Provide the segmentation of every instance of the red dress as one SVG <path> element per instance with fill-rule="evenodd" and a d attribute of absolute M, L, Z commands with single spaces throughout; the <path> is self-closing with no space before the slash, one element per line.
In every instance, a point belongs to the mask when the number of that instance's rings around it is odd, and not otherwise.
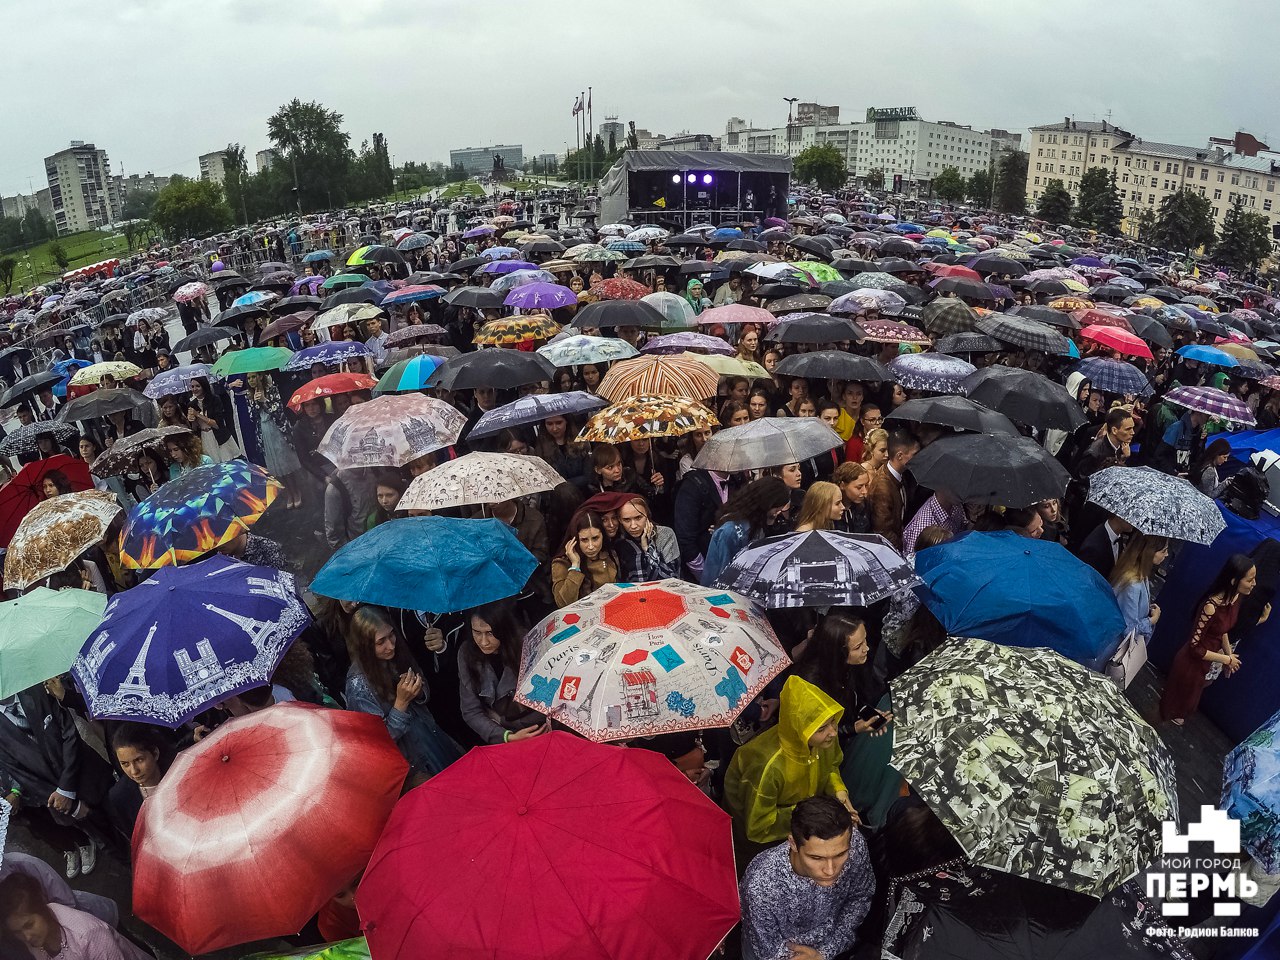
<path fill-rule="evenodd" d="M 1229 606 L 1217 606 L 1212 616 L 1206 617 L 1202 604 L 1188 641 L 1176 654 L 1170 668 L 1160 705 L 1161 720 L 1184 719 L 1196 710 L 1202 693 L 1207 684 L 1206 675 L 1215 665 L 1215 661 L 1204 659 L 1208 652 L 1223 653 L 1223 638 L 1235 627 L 1241 602 L 1239 596 Z"/>

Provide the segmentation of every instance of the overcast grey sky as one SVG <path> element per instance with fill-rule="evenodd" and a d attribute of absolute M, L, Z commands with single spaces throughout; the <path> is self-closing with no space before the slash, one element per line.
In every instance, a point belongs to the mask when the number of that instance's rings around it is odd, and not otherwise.
<path fill-rule="evenodd" d="M 197 174 L 197 155 L 240 141 L 249 155 L 268 146 L 265 119 L 291 97 L 316 100 L 343 114 L 355 147 L 374 131 L 384 131 L 396 162 L 446 160 L 450 147 L 522 143 L 527 154 L 560 151 L 575 138 L 570 110 L 578 92 L 592 85 L 596 125 L 609 113 L 656 132 L 720 132 L 733 114 L 765 127 L 785 122 L 787 95 L 842 106 L 842 119 L 858 119 L 868 106 L 918 106 L 922 117 L 1017 130 L 1064 117 L 1111 120 L 1148 139 L 1195 145 L 1242 128 L 1280 147 L 1280 112 L 1274 44 L 1280 9 L 1268 0 L 1075 0 L 1071 5 L 1039 0 L 728 0 L 506 0 L 310 0 L 306 3 L 259 0 L 6 0 L 0 83 L 8 93 L 0 119 L 0 193 L 44 187 L 43 157 L 80 138 L 107 150 L 114 171 Z"/>

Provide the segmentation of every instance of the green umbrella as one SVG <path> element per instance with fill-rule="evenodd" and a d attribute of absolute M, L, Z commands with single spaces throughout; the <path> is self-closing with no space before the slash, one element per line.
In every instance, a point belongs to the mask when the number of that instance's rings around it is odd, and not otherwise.
<path fill-rule="evenodd" d="M 222 377 L 238 374 L 279 370 L 293 355 L 292 351 L 278 347 L 255 347 L 223 354 L 212 366 L 211 372 Z"/>
<path fill-rule="evenodd" d="M 952 639 L 891 683 L 894 723 L 892 764 L 928 804 L 973 862 L 1099 898 L 1146 868 L 1161 855 L 1162 823 L 1177 820 L 1176 776 L 1168 749 L 1112 681 L 1046 648 L 1015 648 L 977 639 Z"/>
<path fill-rule="evenodd" d="M 369 277 L 363 274 L 345 273 L 329 277 L 321 284 L 321 288 L 327 291 L 333 291 L 349 287 L 360 286 L 369 281 Z"/>
<path fill-rule="evenodd" d="M 831 265 L 817 261 L 792 261 L 790 265 L 814 277 L 818 283 L 843 281 L 845 277 Z"/>
<path fill-rule="evenodd" d="M 0 698 L 8 697 L 68 671 L 90 635 L 102 622 L 107 597 L 99 593 L 80 589 L 55 590 L 39 587 L 24 595 L 0 604 Z"/>

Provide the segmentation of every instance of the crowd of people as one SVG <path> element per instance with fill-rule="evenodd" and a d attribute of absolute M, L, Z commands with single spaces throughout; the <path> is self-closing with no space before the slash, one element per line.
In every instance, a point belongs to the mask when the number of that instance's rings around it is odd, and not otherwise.
<path fill-rule="evenodd" d="M 1002 532 L 1061 544 L 1111 585 L 1129 636 L 1144 644 L 1160 621 L 1159 578 L 1178 545 L 1090 502 L 1090 477 L 1111 467 L 1149 466 L 1223 498 L 1231 481 L 1226 433 L 1243 425 L 1280 425 L 1280 377 L 1268 366 L 1280 320 L 1267 289 L 1199 260 L 990 216 L 937 214 L 930 225 L 899 221 L 866 198 L 811 196 L 792 219 L 685 230 L 527 222 L 497 212 L 450 233 L 433 208 L 327 220 L 167 251 L 175 309 L 120 316 L 90 329 L 57 304 L 75 300 L 88 310 L 129 277 L 9 301 L 0 357 L 14 364 L 5 486 L 21 487 L 38 470 L 39 490 L 13 511 L 8 536 L 35 505 L 95 488 L 116 498 L 117 519 L 65 569 L 6 591 L 11 598 L 40 587 L 127 595 L 156 571 L 121 559 L 125 522 L 196 471 L 247 462 L 265 468 L 278 490 L 258 532 L 233 531 L 207 552 L 295 574 L 302 588 L 330 557 L 408 516 L 499 519 L 538 563 L 514 595 L 470 608 L 431 613 L 306 593 L 314 617 L 261 685 L 218 699 L 178 728 L 102 719 L 68 673 L 0 699 L 0 787 L 11 810 L 57 852 L 67 880 L 93 872 L 102 852 L 127 860 L 135 823 L 176 757 L 225 722 L 293 700 L 379 716 L 410 767 L 406 790 L 428 782 L 474 747 L 524 742 L 564 727 L 519 697 L 529 628 L 609 585 L 675 579 L 715 588 L 741 553 L 779 534 L 829 532 L 881 538 L 908 562 L 961 537 Z M 948 640 L 943 616 L 908 593 L 863 607 L 780 607 L 766 614 L 791 665 L 740 710 L 732 726 L 641 737 L 618 746 L 658 751 L 733 817 L 744 918 L 728 946 L 751 960 L 818 960 L 879 955 L 890 879 L 953 861 L 964 853 L 923 798 L 866 745 L 893 732 L 892 683 Z M 112 906 L 69 899 L 57 875 L 6 853 L 0 895 L 2 929 L 37 958 L 129 958 L 146 954 L 117 928 Z M 978 415 L 998 415 L 1064 468 L 1059 486 L 1033 501 L 1011 503 L 916 478 L 912 462 L 933 444 L 981 427 Z M 1239 609 L 1258 581 L 1253 560 L 1234 556 L 1204 594 L 1166 683 L 1156 723 L 1183 724 L 1206 686 L 1248 669 L 1231 644 Z M 534 457 L 556 474 L 541 492 L 431 509 L 414 506 L 438 469 L 473 452 Z M 460 424 L 446 442 L 390 458 L 387 423 L 347 438 L 363 404 L 419 394 L 453 408 Z M 785 435 L 798 422 L 820 423 L 832 442 L 797 460 L 738 470 L 710 469 L 699 455 L 714 438 L 775 423 Z M 633 357 L 662 360 L 645 389 L 675 409 L 593 441 L 592 429 L 650 396 L 615 390 Z M 316 916 L 300 943 L 358 937 L 361 920 L 344 889 Z M 469 357 L 496 352 L 545 360 L 545 375 L 513 378 L 507 368 L 457 387 Z M 46 328 L 61 329 L 51 378 L 26 345 Z M 327 247 L 369 240 L 344 261 Z M 367 458 L 333 457 L 358 445 Z"/>

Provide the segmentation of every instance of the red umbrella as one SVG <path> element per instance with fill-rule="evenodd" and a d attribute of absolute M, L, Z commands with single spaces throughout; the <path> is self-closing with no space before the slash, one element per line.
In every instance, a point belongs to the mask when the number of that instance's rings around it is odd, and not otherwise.
<path fill-rule="evenodd" d="M 297 933 L 316 912 L 363 870 L 402 788 L 408 767 L 380 717 L 292 702 L 232 720 L 178 756 L 155 793 L 144 804 L 133 834 L 133 911 L 193 956 L 255 940 Z"/>
<path fill-rule="evenodd" d="M 372 955 L 380 960 L 416 960 L 423 957 L 498 960 L 663 960 L 708 957 L 739 918 L 730 819 L 663 757 L 648 750 L 591 743 L 560 731 L 532 739 L 475 749 L 405 798 L 389 820 L 356 896 Z"/>
<path fill-rule="evenodd" d="M 936 277 L 961 277 L 983 282 L 983 278 L 975 271 L 970 268 L 961 265 L 953 264 L 945 264 L 938 266 L 931 271 Z"/>
<path fill-rule="evenodd" d="M 310 381 L 295 391 L 288 403 L 289 408 L 295 412 L 300 411 L 302 404 L 309 401 L 364 390 L 372 390 L 378 382 L 375 378 L 365 374 L 337 373 L 319 377 Z"/>
<path fill-rule="evenodd" d="M 1092 340 L 1122 354 L 1150 359 L 1154 358 L 1150 348 L 1140 337 L 1128 331 L 1116 327 L 1095 325 L 1088 327 L 1081 332 L 1081 337 Z"/>
<path fill-rule="evenodd" d="M 601 300 L 638 300 L 654 292 L 643 284 L 626 278 L 615 277 L 603 280 L 589 288 L 589 294 Z"/>
<path fill-rule="evenodd" d="M 0 488 L 0 545 L 7 546 L 21 521 L 37 504 L 46 499 L 43 487 L 45 476 L 54 471 L 62 473 L 70 483 L 72 493 L 93 488 L 87 463 L 63 453 L 25 465 L 7 484 Z"/>

